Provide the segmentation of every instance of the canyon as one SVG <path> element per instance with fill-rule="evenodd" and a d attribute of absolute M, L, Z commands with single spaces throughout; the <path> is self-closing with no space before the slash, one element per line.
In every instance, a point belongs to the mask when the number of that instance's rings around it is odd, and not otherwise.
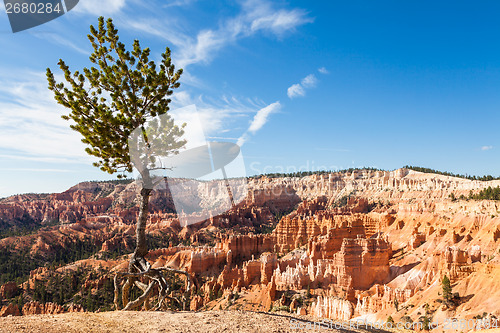
<path fill-rule="evenodd" d="M 182 226 L 176 216 L 172 197 L 166 188 L 153 191 L 147 232 L 151 242 L 147 258 L 154 268 L 166 266 L 187 271 L 197 286 L 188 304 L 191 310 L 233 309 L 259 311 L 288 311 L 300 315 L 337 320 L 361 319 L 374 321 L 387 319 L 420 321 L 424 317 L 442 321 L 446 318 L 500 318 L 500 203 L 492 200 L 464 199 L 486 188 L 500 186 L 500 181 L 477 181 L 404 169 L 391 171 L 357 170 L 346 172 L 315 174 L 303 177 L 254 177 L 248 179 L 246 198 L 227 212 L 192 225 Z M 138 188 L 135 183 L 87 182 L 76 185 L 63 193 L 17 195 L 0 200 L 0 225 L 3 230 L 22 230 L 19 226 L 29 226 L 32 231 L 0 239 L 0 250 L 13 256 L 17 253 L 50 263 L 55 257 L 59 260 L 53 268 L 43 264 L 13 282 L 5 281 L 0 288 L 1 315 L 73 312 L 88 310 L 72 298 L 59 303 L 36 301 L 30 293 L 39 284 L 56 275 L 63 278 L 85 268 L 81 281 L 84 288 L 74 294 L 95 296 L 112 278 L 114 272 L 125 271 L 134 245 L 135 223 L 138 212 Z M 441 283 L 445 275 L 450 278 L 455 303 L 444 302 Z M 88 250 L 89 256 L 64 258 L 60 253 L 81 253 L 81 249 Z"/>

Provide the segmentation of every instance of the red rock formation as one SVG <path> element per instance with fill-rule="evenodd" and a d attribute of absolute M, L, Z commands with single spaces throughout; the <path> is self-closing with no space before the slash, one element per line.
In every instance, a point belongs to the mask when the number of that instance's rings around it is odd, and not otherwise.
<path fill-rule="evenodd" d="M 324 318 L 338 319 L 343 320 L 347 320 L 351 319 L 354 313 L 354 308 L 351 302 L 346 300 L 334 297 L 322 296 L 318 296 L 317 300 L 313 302 L 310 308 L 310 313 L 314 316 Z"/>
<path fill-rule="evenodd" d="M 355 315 L 363 315 L 376 313 L 385 310 L 396 311 L 395 304 L 403 304 L 409 300 L 414 294 L 414 289 L 406 289 L 392 288 L 387 285 L 381 285 L 375 284 L 370 290 L 362 292 L 358 292 L 356 296 L 357 300 L 355 308 Z"/>
<path fill-rule="evenodd" d="M 342 285 L 342 281 L 350 280 L 350 285 L 353 289 L 366 289 L 377 283 L 386 283 L 390 273 L 389 264 L 389 259 L 391 255 L 391 250 L 390 245 L 387 241 L 378 238 L 374 239 L 372 238 L 368 239 L 360 238 L 355 239 L 345 238 L 343 242 L 342 246 L 339 252 L 335 254 L 333 260 L 334 266 L 339 267 L 338 271 L 337 279 Z M 349 283 L 343 283 L 347 287 Z"/>
<path fill-rule="evenodd" d="M 9 303 L 8 305 L 4 306 L 0 309 L 0 317 L 6 317 L 11 315 L 14 316 L 20 316 L 21 314 L 19 310 L 19 307 L 16 305 Z"/>
<path fill-rule="evenodd" d="M 417 248 L 421 245 L 426 242 L 426 237 L 425 233 L 422 233 L 418 231 L 418 227 L 415 227 L 413 232 L 412 233 L 408 246 L 409 250 L 413 250 Z"/>
<path fill-rule="evenodd" d="M 82 306 L 77 304 L 72 304 L 68 307 L 67 312 L 84 312 L 84 310 Z"/>
<path fill-rule="evenodd" d="M 265 204 L 269 204 L 280 210 L 285 210 L 292 207 L 300 201 L 300 199 L 297 195 L 295 190 L 292 185 L 286 184 L 276 184 L 270 179 L 264 176 L 259 179 L 258 183 L 254 185 L 250 183 L 249 189 L 245 205 L 250 206 L 254 205 L 257 206 L 264 206 Z"/>
<path fill-rule="evenodd" d="M 8 282 L 6 283 L 0 287 L 0 300 L 3 299 L 7 299 L 16 296 L 19 290 L 16 283 L 14 282 Z"/>
<path fill-rule="evenodd" d="M 203 299 L 201 296 L 197 295 L 193 297 L 190 303 L 190 310 L 192 311 L 196 311 L 203 306 Z"/>
<path fill-rule="evenodd" d="M 221 288 L 233 288 L 249 287 L 250 285 L 261 284 L 268 284 L 272 279 L 274 271 L 277 267 L 277 258 L 275 253 L 263 253 L 259 259 L 252 259 L 244 262 L 240 269 L 238 266 L 230 268 L 230 265 L 226 265 L 216 281 Z"/>
<path fill-rule="evenodd" d="M 271 309 L 272 305 L 276 299 L 276 284 L 274 280 L 274 277 L 272 277 L 270 282 L 262 292 L 263 296 L 261 297 L 264 310 L 268 310 Z"/>
<path fill-rule="evenodd" d="M 469 252 L 469 254 L 472 263 L 481 261 L 481 257 L 482 251 L 481 253 L 481 248 L 479 245 L 475 245 L 473 246 L 472 246 Z"/>
<path fill-rule="evenodd" d="M 223 251 L 216 249 L 208 248 L 195 251 L 191 252 L 191 257 L 188 265 L 187 266 L 187 271 L 191 273 L 202 273 L 214 268 L 221 267 L 226 264 L 227 258 L 227 253 Z"/>
<path fill-rule="evenodd" d="M 459 249 L 455 247 L 447 247 L 442 253 L 442 259 L 439 265 L 440 270 L 449 277 L 452 282 L 464 278 L 470 274 L 473 270 L 472 261 L 468 252 L 464 250 Z"/>
<path fill-rule="evenodd" d="M 28 303 L 27 303 L 23 306 L 22 311 L 23 315 L 42 314 L 50 314 L 65 313 L 64 308 L 60 305 L 53 303 L 40 303 L 37 301 L 33 301 Z"/>
<path fill-rule="evenodd" d="M 363 289 L 368 288 L 376 283 L 383 283 L 387 281 L 390 275 L 389 262 L 391 251 L 389 244 L 384 239 L 368 239 L 360 238 L 354 239 L 344 238 L 338 251 L 331 255 L 331 259 L 317 259 L 316 262 L 312 260 L 306 255 L 294 266 L 288 266 L 282 271 L 279 267 L 274 273 L 278 287 L 284 289 L 289 288 L 298 289 L 302 289 L 309 285 L 321 285 L 322 288 L 328 288 L 331 284 L 348 289 Z M 314 253 L 318 253 L 327 252 L 319 248 L 314 246 Z"/>
<path fill-rule="evenodd" d="M 234 236 L 232 235 L 228 237 L 224 237 L 217 246 L 219 248 L 226 252 L 231 251 L 233 262 L 240 263 L 251 258 L 265 252 L 273 251 L 275 243 L 274 237 L 271 235 L 240 235 Z"/>
<path fill-rule="evenodd" d="M 329 211 L 317 211 L 314 216 L 305 215 L 291 214 L 283 218 L 277 226 L 273 233 L 276 236 L 277 250 L 281 252 L 287 252 L 308 243 L 317 236 L 324 236 L 331 243 L 333 253 L 339 250 L 343 238 L 348 237 L 354 238 L 358 235 L 369 237 L 376 233 L 388 224 L 390 220 L 385 217 L 379 216 L 375 219 L 368 215 L 359 213 L 346 215 L 338 215 Z M 324 258 L 324 254 L 320 256 Z M 332 240 L 333 237 L 336 241 Z"/>
<path fill-rule="evenodd" d="M 179 269 L 185 270 L 192 274 L 200 274 L 210 272 L 218 272 L 227 262 L 228 253 L 218 248 L 202 247 L 195 248 L 191 247 L 176 246 L 148 252 L 147 258 L 153 262 L 153 268 L 167 266 Z"/>

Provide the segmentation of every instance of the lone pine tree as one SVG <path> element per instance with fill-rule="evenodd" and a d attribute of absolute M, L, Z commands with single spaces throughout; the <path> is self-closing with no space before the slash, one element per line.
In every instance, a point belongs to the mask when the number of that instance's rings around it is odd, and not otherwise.
<path fill-rule="evenodd" d="M 448 277 L 445 275 L 442 280 L 442 285 L 443 299 L 447 302 L 449 302 L 451 300 L 452 296 L 452 290 L 451 283 Z"/>
<path fill-rule="evenodd" d="M 127 51 L 124 44 L 119 41 L 118 31 L 110 18 L 106 21 L 100 16 L 97 29 L 91 25 L 88 38 L 94 50 L 89 58 L 94 66 L 78 71 L 71 72 L 68 65 L 61 59 L 58 64 L 64 75 L 65 83 L 57 82 L 51 70 L 47 67 L 48 88 L 53 92 L 57 102 L 70 110 L 69 114 L 61 117 L 72 122 L 70 127 L 82 135 L 82 142 L 87 145 L 84 151 L 98 159 L 94 164 L 103 171 L 112 174 L 117 173 L 118 178 L 123 178 L 126 172 L 132 172 L 134 166 L 139 172 L 142 180 L 140 209 L 136 229 L 136 247 L 127 271 L 118 275 L 127 278 L 122 290 L 122 300 L 126 310 L 137 308 L 149 299 L 155 284 L 159 284 L 159 309 L 168 295 L 169 287 L 163 272 L 173 270 L 168 268 L 152 269 L 144 257 L 148 252 L 145 232 L 148 215 L 149 198 L 154 186 L 154 181 L 150 174 L 150 159 L 154 160 L 154 156 L 145 153 L 139 159 L 144 164 L 140 165 L 130 157 L 131 143 L 130 136 L 138 128 L 148 149 L 152 143 L 160 146 L 165 154 L 175 154 L 187 143 L 181 139 L 184 132 L 182 126 L 176 126 L 168 114 L 173 89 L 179 88 L 182 69 L 176 70 L 172 62 L 169 47 L 162 54 L 159 66 L 149 60 L 150 48 L 141 48 L 138 40 L 133 41 L 133 51 Z M 134 285 L 144 292 L 136 301 L 128 301 L 129 290 Z M 119 309 L 118 298 L 118 276 L 115 276 L 115 306 Z M 148 278 L 151 282 L 147 285 L 139 281 L 140 276 Z M 190 283 L 189 277 L 185 271 L 173 271 L 184 274 Z M 153 123 L 153 131 L 145 129 Z"/>

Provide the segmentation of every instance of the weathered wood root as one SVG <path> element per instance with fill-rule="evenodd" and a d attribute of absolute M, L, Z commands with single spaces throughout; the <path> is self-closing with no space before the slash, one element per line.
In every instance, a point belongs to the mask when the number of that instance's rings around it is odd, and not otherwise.
<path fill-rule="evenodd" d="M 122 287 L 122 302 L 124 311 L 136 309 L 143 305 L 147 310 L 151 308 L 150 300 L 156 286 L 158 290 L 158 302 L 154 310 L 160 310 L 165 304 L 165 299 L 175 300 L 183 306 L 184 311 L 186 307 L 187 296 L 190 292 L 192 283 L 190 275 L 185 271 L 175 269 L 168 267 L 152 268 L 147 261 L 137 261 L 133 264 L 133 268 L 138 272 L 119 272 L 114 275 L 114 304 L 116 310 L 121 310 L 121 305 L 119 301 L 119 291 L 120 287 L 119 278 L 127 278 Z M 178 274 L 185 274 L 187 286 L 180 300 L 175 297 L 169 295 L 170 289 L 164 274 L 167 272 L 172 272 Z M 131 301 L 129 299 L 130 290 L 133 285 L 143 291 L 142 295 Z M 149 284 L 139 281 L 139 279 L 150 280 Z"/>

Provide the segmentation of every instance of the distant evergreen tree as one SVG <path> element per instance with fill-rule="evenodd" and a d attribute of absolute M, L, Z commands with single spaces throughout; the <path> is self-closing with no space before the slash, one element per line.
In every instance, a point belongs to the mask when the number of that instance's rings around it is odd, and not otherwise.
<path fill-rule="evenodd" d="M 442 280 L 442 285 L 443 299 L 446 301 L 450 301 L 452 297 L 452 290 L 451 283 L 448 277 L 445 275 Z"/>

